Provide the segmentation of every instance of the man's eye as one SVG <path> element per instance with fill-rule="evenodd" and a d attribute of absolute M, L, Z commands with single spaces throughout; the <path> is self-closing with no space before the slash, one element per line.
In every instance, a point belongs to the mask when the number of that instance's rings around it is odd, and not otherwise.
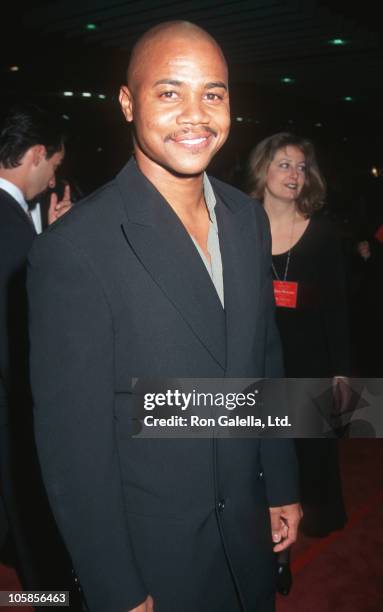
<path fill-rule="evenodd" d="M 222 100 L 223 98 L 223 96 L 215 93 L 210 93 L 212 92 L 205 94 L 205 98 L 210 101 L 215 101 Z"/>
<path fill-rule="evenodd" d="M 160 97 L 168 99 L 175 99 L 179 96 L 178 95 L 175 91 L 165 91 L 167 92 L 162 92 L 160 95 Z"/>

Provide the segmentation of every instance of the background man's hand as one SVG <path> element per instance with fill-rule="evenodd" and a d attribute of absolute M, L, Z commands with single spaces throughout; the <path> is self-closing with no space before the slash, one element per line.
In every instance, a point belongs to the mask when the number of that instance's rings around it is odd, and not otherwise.
<path fill-rule="evenodd" d="M 292 545 L 297 539 L 298 526 L 303 514 L 301 507 L 299 503 L 298 503 L 277 507 L 269 507 L 272 533 L 272 541 L 276 544 L 273 549 L 276 553 L 285 549 Z"/>
<path fill-rule="evenodd" d="M 67 184 L 64 189 L 63 200 L 59 201 L 56 193 L 52 193 L 50 199 L 50 203 L 48 213 L 48 223 L 49 225 L 55 221 L 60 217 L 66 213 L 72 206 L 70 188 L 69 184 Z"/>
<path fill-rule="evenodd" d="M 133 609 L 132 609 L 127 612 L 154 612 L 154 605 L 152 597 L 148 595 L 145 601 L 141 604 Z"/>

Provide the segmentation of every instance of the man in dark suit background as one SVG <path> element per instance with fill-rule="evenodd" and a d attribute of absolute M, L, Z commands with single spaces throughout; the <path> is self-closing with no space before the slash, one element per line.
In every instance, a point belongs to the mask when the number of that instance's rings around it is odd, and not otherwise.
<path fill-rule="evenodd" d="M 0 514 L 2 545 L 7 534 L 17 550 L 14 561 L 24 587 L 30 589 L 48 588 L 47 578 L 55 576 L 56 561 L 49 556 L 59 549 L 50 538 L 55 536 L 55 526 L 45 496 L 38 465 L 33 436 L 32 415 L 32 400 L 30 391 L 28 359 L 27 300 L 25 282 L 27 255 L 36 236 L 44 227 L 44 211 L 36 209 L 31 216 L 28 202 L 55 184 L 55 173 L 64 156 L 63 132 L 57 118 L 34 106 L 24 105 L 12 108 L 5 119 L 0 132 L 0 387 L 0 502 L 6 510 Z M 69 188 L 63 201 L 58 202 L 57 197 L 52 197 L 47 216 L 49 224 L 70 208 L 70 193 Z"/>
<path fill-rule="evenodd" d="M 135 377 L 158 379 L 181 378 L 280 377 L 282 373 L 280 342 L 276 331 L 270 269 L 271 254 L 269 228 L 262 208 L 236 189 L 206 176 L 204 170 L 227 138 L 230 123 L 227 66 L 219 46 L 205 31 L 188 22 L 169 22 L 149 30 L 134 47 L 129 67 L 127 85 L 121 88 L 120 103 L 126 118 L 134 126 L 134 156 L 114 180 L 78 205 L 35 242 L 30 258 L 31 375 L 35 406 L 36 437 L 45 482 L 55 516 L 70 553 L 91 612 L 269 612 L 274 609 L 273 551 L 283 550 L 295 540 L 299 516 L 294 449 L 289 439 L 147 439 L 135 437 Z"/>

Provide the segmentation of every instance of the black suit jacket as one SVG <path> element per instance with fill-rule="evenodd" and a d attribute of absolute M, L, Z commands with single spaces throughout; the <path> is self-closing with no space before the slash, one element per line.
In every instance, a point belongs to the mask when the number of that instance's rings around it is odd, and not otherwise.
<path fill-rule="evenodd" d="M 25 267 L 27 255 L 35 235 L 32 225 L 16 200 L 0 187 L 0 443 L 4 447 L 4 435 L 8 431 L 10 398 L 12 394 L 12 387 L 18 391 L 22 399 L 29 395 L 29 387 L 25 382 L 28 378 L 28 368 L 24 353 L 28 351 L 27 339 L 26 316 Z M 5 485 L 3 475 L 5 448 L 0 448 L 0 507 L 3 504 L 1 496 L 5 494 Z M 0 508 L 0 547 L 8 530 L 8 526 L 5 512 Z M 13 373 L 15 369 L 21 373 L 19 384 L 14 387 L 13 383 L 16 377 Z"/>
<path fill-rule="evenodd" d="M 272 547 L 267 506 L 294 502 L 297 498 L 294 452 L 289 440 L 252 440 L 138 439 L 131 436 L 134 429 L 134 377 L 168 378 L 281 376 L 281 350 L 275 326 L 270 269 L 270 238 L 264 211 L 239 191 L 213 179 L 224 274 L 225 311 L 195 246 L 177 216 L 132 160 L 111 183 L 90 196 L 37 240 L 30 256 L 29 294 L 30 298 L 32 387 L 34 395 L 36 436 L 45 480 L 54 512 L 67 544 L 91 611 L 114 612 L 130 609 L 145 599 L 148 592 L 154 597 L 156 612 L 233 612 L 240 609 L 270 610 L 260 604 L 273 597 Z"/>
<path fill-rule="evenodd" d="M 27 256 L 36 235 L 33 225 L 16 200 L 0 187 L 0 256 L 1 260 L 0 271 L 0 426 L 9 422 L 9 398 L 11 393 L 16 394 L 23 405 L 30 396 L 28 380 L 29 379 L 27 357 L 28 353 L 27 308 L 25 281 L 25 274 Z"/>
<path fill-rule="evenodd" d="M 3 499 L 16 552 L 16 565 L 23 587 L 30 590 L 57 588 L 69 589 L 72 585 L 71 566 L 48 504 L 41 477 L 34 438 L 32 400 L 29 377 L 29 349 L 26 274 L 27 255 L 36 236 L 35 228 L 16 200 L 5 191 L 0 188 L 0 495 Z M 8 531 L 8 525 L 3 525 L 3 530 Z"/>

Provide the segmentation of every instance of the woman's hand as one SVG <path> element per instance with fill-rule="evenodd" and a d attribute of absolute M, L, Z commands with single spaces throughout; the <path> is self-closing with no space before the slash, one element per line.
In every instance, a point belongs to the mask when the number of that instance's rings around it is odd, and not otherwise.
<path fill-rule="evenodd" d="M 362 241 L 357 244 L 357 251 L 360 256 L 366 261 L 371 257 L 371 253 L 370 246 L 368 241 Z"/>
<path fill-rule="evenodd" d="M 349 408 L 350 402 L 352 396 L 352 392 L 351 388 L 349 384 L 349 378 L 342 376 L 335 376 L 332 382 L 334 405 L 336 415 L 339 416 L 346 412 Z"/>

